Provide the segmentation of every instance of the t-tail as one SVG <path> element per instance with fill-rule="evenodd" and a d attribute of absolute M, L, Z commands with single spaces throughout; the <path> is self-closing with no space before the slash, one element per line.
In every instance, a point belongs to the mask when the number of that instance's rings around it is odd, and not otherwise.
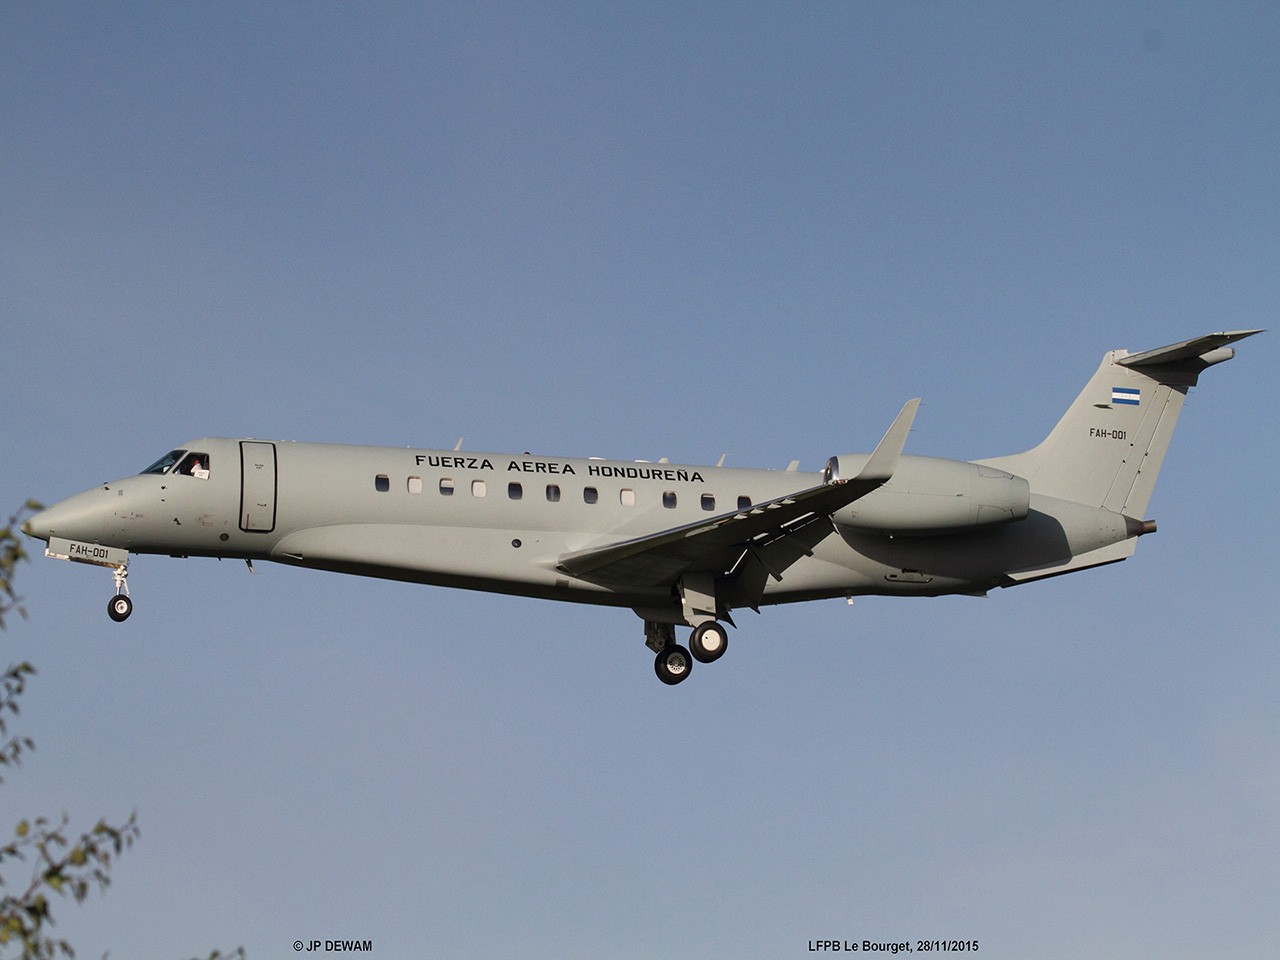
<path fill-rule="evenodd" d="M 1211 334 L 1134 355 L 1125 350 L 1109 350 L 1095 374 L 1044 441 L 1028 452 L 980 461 L 1027 479 L 1034 494 L 1101 508 L 1132 518 L 1141 518 L 1146 511 L 1188 389 L 1196 384 L 1200 372 L 1235 356 L 1229 344 L 1263 331 L 1247 330 Z"/>

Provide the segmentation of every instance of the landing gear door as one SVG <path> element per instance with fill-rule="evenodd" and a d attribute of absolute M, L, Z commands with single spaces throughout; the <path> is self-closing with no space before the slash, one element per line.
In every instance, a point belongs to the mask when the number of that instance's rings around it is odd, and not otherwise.
<path fill-rule="evenodd" d="M 274 444 L 267 442 L 241 441 L 242 472 L 242 487 L 240 513 L 240 528 L 246 532 L 272 532 L 275 526 L 277 483 L 276 452 Z"/>

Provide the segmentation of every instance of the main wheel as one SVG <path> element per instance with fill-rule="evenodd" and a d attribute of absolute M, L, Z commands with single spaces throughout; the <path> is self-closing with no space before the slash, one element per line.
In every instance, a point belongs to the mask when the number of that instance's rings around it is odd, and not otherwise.
<path fill-rule="evenodd" d="M 720 658 L 727 650 L 728 636 L 725 627 L 716 621 L 707 621 L 696 627 L 691 635 L 689 643 L 690 650 L 694 658 L 702 663 L 710 663 Z"/>
<path fill-rule="evenodd" d="M 132 611 L 132 603 L 129 597 L 123 593 L 110 598 L 107 609 L 111 619 L 117 622 L 122 622 L 128 618 Z"/>
<path fill-rule="evenodd" d="M 692 661 L 689 651 L 679 645 L 671 644 L 664 648 L 655 659 L 655 671 L 659 679 L 664 683 L 670 685 L 678 684 L 689 676 L 692 666 Z"/>

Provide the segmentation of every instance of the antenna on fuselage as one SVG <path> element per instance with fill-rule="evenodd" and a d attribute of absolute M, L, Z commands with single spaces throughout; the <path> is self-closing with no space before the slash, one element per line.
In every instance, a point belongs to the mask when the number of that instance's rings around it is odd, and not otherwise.
<path fill-rule="evenodd" d="M 460 436 L 454 448 L 453 447 L 454 452 L 460 451 L 463 443 L 464 437 Z"/>

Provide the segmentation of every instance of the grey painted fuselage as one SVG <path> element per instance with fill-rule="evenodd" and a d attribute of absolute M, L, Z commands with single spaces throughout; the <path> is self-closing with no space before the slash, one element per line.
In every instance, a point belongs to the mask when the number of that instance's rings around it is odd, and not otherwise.
<path fill-rule="evenodd" d="M 908 403 L 874 453 L 836 456 L 821 474 L 548 456 L 211 438 L 192 439 L 142 474 L 112 481 L 56 504 L 27 521 L 24 531 L 47 542 L 49 555 L 114 567 L 122 590 L 128 553 L 267 560 L 357 575 L 636 609 L 656 650 L 671 646 L 670 625 L 730 620 L 733 609 L 840 596 L 976 593 L 1125 559 L 1154 524 L 1142 519 L 1186 393 L 1204 369 L 1233 356 L 1225 346 L 1258 330 L 1210 335 L 1140 354 L 1112 350 L 1044 443 L 1024 453 L 985 461 L 950 461 L 901 453 L 919 401 Z"/>

